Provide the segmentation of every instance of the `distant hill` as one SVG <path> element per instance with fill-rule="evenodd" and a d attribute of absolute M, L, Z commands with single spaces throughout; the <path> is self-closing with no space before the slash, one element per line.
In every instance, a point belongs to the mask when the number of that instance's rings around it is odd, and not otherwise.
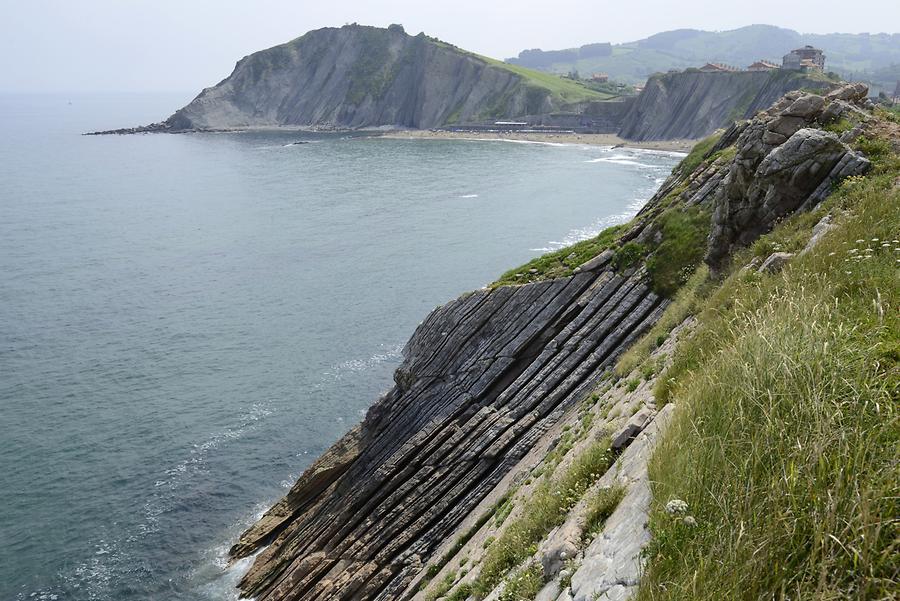
<path fill-rule="evenodd" d="M 583 49 L 599 45 L 593 44 L 581 48 L 548 51 L 532 50 L 523 51 L 518 57 L 507 60 L 511 63 L 558 73 L 577 71 L 583 75 L 598 72 L 608 73 L 612 79 L 630 84 L 641 83 L 653 73 L 700 66 L 708 62 L 718 62 L 744 67 L 759 59 L 778 60 L 792 49 L 808 44 L 823 48 L 827 58 L 826 68 L 839 74 L 846 79 L 865 80 L 892 91 L 896 81 L 895 76 L 900 68 L 900 34 L 802 34 L 795 31 L 768 25 L 753 25 L 729 31 L 715 32 L 687 29 L 663 32 L 641 40 L 611 46 L 611 52 L 605 55 L 582 53 Z"/>
<path fill-rule="evenodd" d="M 283 127 L 333 127 L 337 128 L 392 127 L 427 128 L 450 123 L 499 119 L 564 110 L 577 111 L 585 103 L 609 99 L 611 95 L 593 90 L 575 81 L 473 54 L 423 34 L 410 36 L 397 24 L 385 29 L 356 25 L 314 30 L 292 41 L 241 58 L 230 77 L 200 93 L 192 102 L 163 122 L 133 131 L 175 131 Z"/>

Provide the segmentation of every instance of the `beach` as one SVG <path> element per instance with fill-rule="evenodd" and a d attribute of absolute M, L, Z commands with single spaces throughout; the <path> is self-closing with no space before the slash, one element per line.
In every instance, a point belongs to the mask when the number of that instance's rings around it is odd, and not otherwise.
<path fill-rule="evenodd" d="M 456 132 L 433 130 L 407 130 L 405 131 L 393 131 L 382 134 L 382 137 L 394 139 L 432 139 L 439 140 L 443 139 L 470 140 L 506 140 L 548 143 L 595 145 L 601 146 L 624 147 L 664 151 L 689 152 L 698 140 L 691 139 L 635 142 L 623 139 L 614 134 L 549 133 L 537 132 Z"/>

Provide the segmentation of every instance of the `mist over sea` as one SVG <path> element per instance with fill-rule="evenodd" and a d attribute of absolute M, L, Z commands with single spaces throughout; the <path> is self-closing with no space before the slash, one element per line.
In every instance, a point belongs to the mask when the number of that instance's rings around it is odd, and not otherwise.
<path fill-rule="evenodd" d="M 334 134 L 258 133 L 83 137 L 80 132 L 156 122 L 187 101 L 190 95 L 0 96 L 0 541 L 0 599 L 91 601 L 236 599 L 233 587 L 244 565 L 226 571 L 226 552 L 239 533 L 277 499 L 312 460 L 362 416 L 369 405 L 388 388 L 404 342 L 431 309 L 545 251 L 576 242 L 633 216 L 680 158 L 676 154 L 585 146 L 453 140 L 401 140 Z"/>

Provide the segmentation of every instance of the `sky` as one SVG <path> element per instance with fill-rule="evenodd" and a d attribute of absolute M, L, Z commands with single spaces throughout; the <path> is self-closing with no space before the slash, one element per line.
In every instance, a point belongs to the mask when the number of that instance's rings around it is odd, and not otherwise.
<path fill-rule="evenodd" d="M 242 0 L 0 0 L 0 92 L 186 92 L 213 85 L 228 75 L 237 60 L 250 53 L 293 39 L 309 30 L 354 22 L 381 27 L 400 22 L 411 35 L 422 31 L 472 51 L 503 59 L 527 48 L 560 49 L 596 42 L 618 43 L 640 39 L 659 32 L 679 28 L 726 30 L 757 23 L 767 23 L 807 33 L 876 33 L 900 29 L 900 3 L 896 0 L 868 0 L 856 10 L 829 8 L 832 0 L 760 0 L 746 1 L 700 0 L 557 0 L 529 1 L 454 0 L 448 3 L 425 0 Z"/>

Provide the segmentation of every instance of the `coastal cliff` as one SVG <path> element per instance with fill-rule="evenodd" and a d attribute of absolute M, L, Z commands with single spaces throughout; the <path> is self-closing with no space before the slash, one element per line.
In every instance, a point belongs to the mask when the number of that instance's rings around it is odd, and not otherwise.
<path fill-rule="evenodd" d="M 532 127 L 547 127 L 593 133 L 615 133 L 628 141 L 699 139 L 737 119 L 748 118 L 790 91 L 800 89 L 827 90 L 837 85 L 822 74 L 788 71 L 712 73 L 694 69 L 652 76 L 639 96 L 622 96 L 592 89 L 583 82 L 480 56 L 421 33 L 410 37 L 399 24 L 385 29 L 354 24 L 311 31 L 292 41 L 243 57 L 224 81 L 203 90 L 195 99 L 162 122 L 144 126 L 103 131 L 92 134 L 170 133 L 288 128 L 325 130 L 457 128 L 464 131 L 496 128 L 497 120 L 518 120 Z"/>
<path fill-rule="evenodd" d="M 873 117 L 863 109 L 865 86 L 845 86 L 825 97 L 793 91 L 750 121 L 739 122 L 689 155 L 632 222 L 508 272 L 492 286 L 462 296 L 429 314 L 406 345 L 393 388 L 374 403 L 363 420 L 306 470 L 288 494 L 243 535 L 230 551 L 234 560 L 259 554 L 240 584 L 241 593 L 258 601 L 432 599 L 625 599 L 635 591 L 643 571 L 641 552 L 648 541 L 652 499 L 647 463 L 673 412 L 673 404 L 663 405 L 653 387 L 666 386 L 676 343 L 697 327 L 681 295 L 710 285 L 709 269 L 722 278 L 736 255 L 792 215 L 816 210 L 844 178 L 863 175 L 873 167 L 863 148 L 849 146 L 872 128 Z M 774 273 L 793 258 L 790 252 L 768 256 L 759 273 Z"/>
<path fill-rule="evenodd" d="M 287 43 L 255 53 L 239 60 L 232 74 L 220 83 L 201 92 L 196 99 L 161 123 L 136 129 L 140 131 L 193 131 L 280 127 L 358 128 L 362 127 L 427 128 L 454 122 L 470 122 L 573 109 L 591 100 L 602 100 L 605 96 L 570 80 L 507 65 L 467 52 L 423 34 L 410 36 L 397 24 L 386 29 L 355 25 L 315 30 Z"/>
<path fill-rule="evenodd" d="M 718 128 L 727 126 L 731 121 L 750 118 L 758 111 L 765 109 L 786 93 L 803 88 L 828 91 L 835 85 L 824 78 L 797 72 L 777 69 L 772 71 L 758 72 L 709 73 L 697 70 L 655 75 L 648 80 L 644 89 L 623 119 L 619 134 L 623 138 L 636 141 L 678 139 L 698 139 L 709 135 Z"/>

